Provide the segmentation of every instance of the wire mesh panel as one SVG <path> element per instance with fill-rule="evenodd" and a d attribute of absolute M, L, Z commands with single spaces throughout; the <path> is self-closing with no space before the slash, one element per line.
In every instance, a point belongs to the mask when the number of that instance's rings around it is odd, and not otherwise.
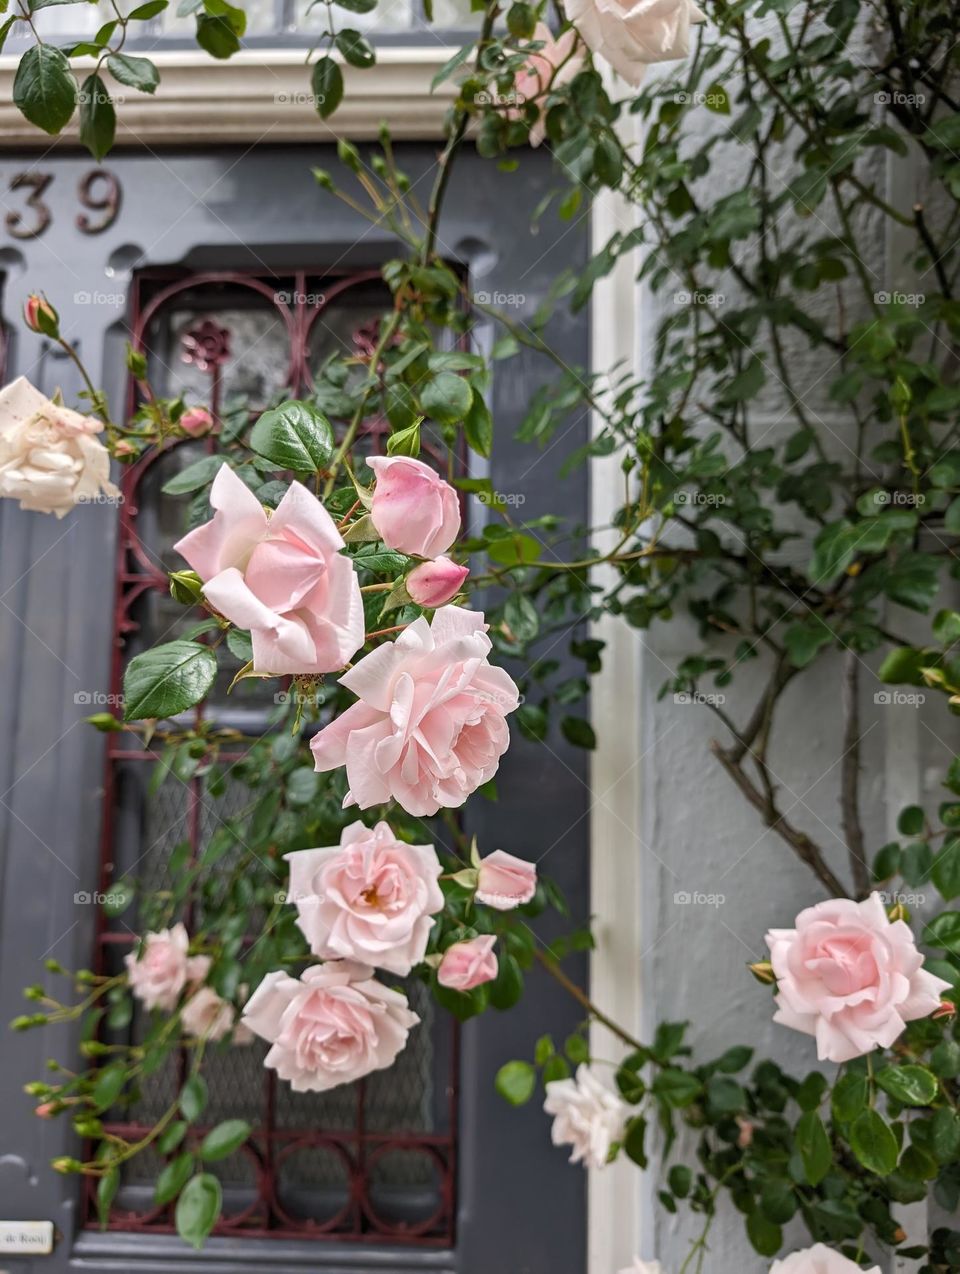
<path fill-rule="evenodd" d="M 326 1093 L 296 1093 L 263 1066 L 266 1044 L 215 1045 L 205 1054 L 204 1073 L 209 1089 L 204 1125 L 241 1117 L 254 1127 L 249 1140 L 233 1154 L 208 1166 L 222 1182 L 224 1205 L 215 1233 L 442 1246 L 452 1244 L 456 1161 L 457 1032 L 418 981 L 404 987 L 421 1023 L 392 1067 Z M 145 272 L 135 281 L 132 344 L 147 356 L 150 382 L 163 393 L 209 404 L 216 420 L 240 395 L 251 418 L 282 394 L 304 398 L 314 390 L 313 370 L 334 352 L 370 356 L 378 314 L 391 302 L 376 270 L 347 274 L 299 271 L 284 277 L 254 272 Z M 240 813 L 248 795 L 236 784 L 214 798 L 195 777 L 168 775 L 158 784 L 158 754 L 126 733 L 108 735 L 100 886 L 104 894 L 119 879 L 136 876 L 143 894 L 162 888 L 182 862 L 196 863 L 218 828 Z M 169 598 L 167 571 L 182 565 L 172 546 L 183 532 L 183 504 L 162 494 L 168 479 L 216 445 L 208 440 L 177 442 L 135 464 L 125 473 L 119 537 L 111 694 L 120 697 L 126 661 L 140 650 L 183 634 L 197 618 Z M 174 1229 L 171 1204 L 155 1205 L 153 1185 L 166 1160 L 150 1146 L 131 1161 L 109 1214 L 109 1229 L 168 1233 Z M 175 1100 L 186 1072 L 185 1057 L 175 1051 L 142 1084 L 139 1097 L 109 1129 L 130 1142 L 146 1136 Z M 265 732 L 274 694 L 265 682 L 244 682 L 241 695 L 225 695 L 235 669 L 226 669 L 196 714 L 256 737 Z M 118 972 L 137 935 L 125 919 L 102 917 L 97 938 L 97 969 Z M 365 422 L 360 443 L 368 452 L 380 452 L 389 425 L 375 417 Z M 147 1017 L 136 1012 L 124 1030 L 135 1043 L 146 1037 Z M 226 768 L 244 759 L 241 743 L 219 757 Z M 92 1191 L 87 1198 L 87 1224 L 98 1224 Z M 128 408 L 136 406 L 137 386 L 131 382 Z M 248 917 L 254 934 L 259 916 Z"/>

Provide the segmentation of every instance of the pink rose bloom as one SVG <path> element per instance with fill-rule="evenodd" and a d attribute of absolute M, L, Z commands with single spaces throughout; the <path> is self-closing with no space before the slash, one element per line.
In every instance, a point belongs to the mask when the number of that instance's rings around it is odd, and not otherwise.
<path fill-rule="evenodd" d="M 243 1019 L 252 1031 L 272 1044 L 264 1062 L 297 1091 L 325 1091 L 391 1065 L 405 1045 L 409 1031 L 420 1019 L 408 1008 L 404 997 L 373 979 L 371 968 L 345 960 L 309 967 L 298 981 L 282 971 L 268 973 L 243 1010 Z"/>
<path fill-rule="evenodd" d="M 252 633 L 254 672 L 270 675 L 321 673 L 341 669 L 364 642 L 363 604 L 357 579 L 350 561 L 339 552 L 344 544 L 335 524 L 320 502 L 301 483 L 293 482 L 277 508 L 270 516 L 244 482 L 224 463 L 213 482 L 210 498 L 215 518 L 187 534 L 174 546 L 204 581 L 204 597 L 229 620 Z"/>
<path fill-rule="evenodd" d="M 692 0 L 571 0 L 566 13 L 588 47 L 601 57 L 631 85 L 639 85 L 649 64 L 686 57 L 689 51 L 691 24 L 703 22 L 706 17 Z"/>
<path fill-rule="evenodd" d="M 211 413 L 204 407 L 195 407 L 189 409 L 181 415 L 178 422 L 179 426 L 184 432 L 193 437 L 199 437 L 205 435 L 213 428 L 214 423 Z"/>
<path fill-rule="evenodd" d="M 527 63 L 515 77 L 514 90 L 519 105 L 506 111 L 508 118 L 518 119 L 524 116 L 523 106 L 528 102 L 539 103 L 538 117 L 530 129 L 529 138 L 531 146 L 540 146 L 546 135 L 546 106 L 544 100 L 550 91 L 572 81 L 583 67 L 584 57 L 575 28 L 570 28 L 555 40 L 547 23 L 540 22 L 536 25 L 532 39 L 543 43 L 543 49 L 530 55 Z"/>
<path fill-rule="evenodd" d="M 457 492 L 425 463 L 411 457 L 369 457 L 367 461 L 376 478 L 370 513 L 374 526 L 387 547 L 403 553 L 434 559 L 449 549 L 459 533 L 461 521 Z"/>
<path fill-rule="evenodd" d="M 303 850 L 284 855 L 290 866 L 290 893 L 288 899 L 297 906 L 298 924 L 314 954 L 325 959 L 348 958 L 404 976 L 424 957 L 434 914 L 442 910 L 444 897 L 437 881 L 442 869 L 433 845 L 410 845 L 397 840 L 387 823 L 381 821 L 371 830 L 358 821 L 344 829 L 339 846 Z"/>
<path fill-rule="evenodd" d="M 435 609 L 451 601 L 458 591 L 469 573 L 469 567 L 457 564 L 443 555 L 434 560 L 421 563 L 410 572 L 405 581 L 407 591 L 412 600 L 422 607 Z"/>
<path fill-rule="evenodd" d="M 795 929 L 771 930 L 766 936 L 778 989 L 776 1021 L 816 1037 L 818 1059 L 843 1063 L 880 1047 L 889 1047 L 902 1034 L 907 1022 L 930 1015 L 940 1004 L 940 994 L 950 984 L 922 969 L 923 957 L 917 949 L 911 929 L 901 920 L 890 923 L 878 893 L 864 901 L 830 900 L 806 909 L 797 916 Z"/>
<path fill-rule="evenodd" d="M 537 874 L 535 865 L 501 850 L 495 850 L 481 861 L 478 871 L 478 882 L 475 896 L 477 900 L 495 909 L 504 911 L 513 909 L 530 901 L 536 890 Z"/>
<path fill-rule="evenodd" d="M 575 1077 L 547 1082 L 544 1111 L 554 1117 L 551 1134 L 553 1145 L 571 1145 L 570 1163 L 582 1162 L 585 1167 L 601 1168 L 606 1165 L 613 1145 L 622 1139 L 629 1112 L 627 1105 L 597 1077 L 587 1064 L 580 1064 Z"/>
<path fill-rule="evenodd" d="M 775 1261 L 771 1267 L 770 1274 L 880 1274 L 880 1268 L 876 1265 L 867 1270 L 834 1250 L 819 1243 L 812 1247 L 794 1253 L 782 1260 Z"/>
<path fill-rule="evenodd" d="M 498 961 L 494 949 L 497 938 L 493 935 L 482 935 L 472 939 L 456 943 L 444 952 L 437 974 L 438 981 L 441 985 L 457 991 L 466 992 L 495 979 L 498 974 Z"/>
<path fill-rule="evenodd" d="M 237 1015 L 233 1005 L 219 996 L 212 987 L 204 986 L 194 993 L 187 1002 L 181 1014 L 181 1024 L 186 1035 L 195 1038 L 214 1042 L 226 1037 L 234 1027 Z M 254 1038 L 248 1027 L 239 1024 L 234 1031 L 233 1040 L 234 1044 L 249 1044 Z"/>
<path fill-rule="evenodd" d="M 482 613 L 447 606 L 436 611 L 430 625 L 423 616 L 408 626 L 393 643 L 384 644 L 359 661 L 339 682 L 360 699 L 317 734 L 311 742 L 316 771 L 323 772 L 345 765 L 350 788 L 343 804 L 368 808 L 394 799 L 409 813 L 422 816 L 461 806 L 471 792 L 494 776 L 510 738 L 505 715 L 518 707 L 518 688 L 506 672 L 486 662 L 491 647 Z"/>
<path fill-rule="evenodd" d="M 189 941 L 187 931 L 181 922 L 172 928 L 146 934 L 142 940 L 141 951 L 128 953 L 124 959 L 128 974 L 128 982 L 132 993 L 148 1010 L 156 1008 L 169 1011 L 175 1007 L 181 993 L 188 982 L 202 981 L 209 969 L 210 959 L 205 956 L 190 957 L 188 953 Z"/>

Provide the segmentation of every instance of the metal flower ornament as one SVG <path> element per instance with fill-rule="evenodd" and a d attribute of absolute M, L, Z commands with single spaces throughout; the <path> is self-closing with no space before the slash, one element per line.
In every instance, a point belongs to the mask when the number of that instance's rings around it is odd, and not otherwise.
<path fill-rule="evenodd" d="M 896 839 L 871 851 L 860 816 L 860 678 L 918 688 L 960 705 L 960 612 L 941 606 L 960 546 L 960 454 L 955 445 L 960 125 L 951 86 L 960 60 L 960 10 L 940 0 L 882 22 L 857 0 L 695 5 L 689 0 L 544 4 L 478 4 L 480 29 L 436 77 L 454 83 L 453 104 L 424 208 L 385 124 L 369 155 L 342 140 L 337 151 L 348 182 L 316 169 L 319 188 L 394 237 L 399 251 L 381 270 L 389 301 L 341 353 L 310 367 L 309 389 L 260 404 L 225 399 L 228 364 L 245 353 L 212 316 L 186 335 L 181 357 L 211 379 L 208 401 L 161 393 L 151 352 L 140 340 L 126 351 L 134 410 L 118 420 L 47 297 L 29 297 L 25 326 L 72 361 L 85 386 L 76 404 L 43 394 L 22 376 L 0 392 L 0 496 L 62 519 L 80 504 L 118 504 L 159 457 L 180 519 L 169 593 L 182 609 L 174 637 L 126 659 L 122 714 L 99 712 L 89 720 L 215 796 L 242 787 L 243 805 L 207 842 L 177 853 L 161 886 L 115 880 L 110 916 L 136 916 L 127 951 L 88 970 L 49 961 L 15 1030 L 81 1021 L 80 1053 L 27 1086 L 39 1117 L 69 1119 L 85 1149 L 53 1167 L 86 1178 L 98 1217 L 108 1226 L 129 1163 L 148 1148 L 164 1159 L 153 1199 L 195 1247 L 224 1225 L 222 1187 L 210 1164 L 246 1145 L 255 1130 L 241 1117 L 204 1125 L 209 1059 L 240 1048 L 296 1093 L 325 1093 L 402 1063 L 428 996 L 459 1019 L 516 1005 L 534 966 L 555 979 L 578 1007 L 579 1025 L 560 1045 L 545 1034 L 528 1057 L 505 1059 L 490 1083 L 514 1106 L 541 1095 L 555 1146 L 594 1172 L 620 1157 L 664 1176 L 657 1198 L 669 1213 L 689 1207 L 702 1224 L 682 1264 L 636 1256 L 635 1274 L 700 1274 L 715 1267 L 710 1227 L 728 1199 L 770 1274 L 871 1274 L 896 1250 L 935 1274 L 960 1266 L 960 1231 L 906 1234 L 899 1206 L 932 1196 L 949 1212 L 960 1200 L 960 947 L 960 758 L 950 756 L 937 815 L 915 805 L 901 811 Z M 699 627 L 699 647 L 674 667 L 662 691 L 713 714 L 719 734 L 708 750 L 768 831 L 810 871 L 810 905 L 758 919 L 751 969 L 777 1023 L 797 1033 L 798 1076 L 745 1044 L 701 1060 L 682 1021 L 663 1021 L 644 1042 L 592 1000 L 563 965 L 594 941 L 537 862 L 544 846 L 478 843 L 463 832 L 464 806 L 492 798 L 513 736 L 595 746 L 583 703 L 604 648 L 581 624 L 606 613 L 642 630 L 684 607 Z M 563 275 L 543 309 L 521 320 L 473 290 L 442 249 L 440 222 L 454 164 L 467 144 L 521 179 L 525 145 L 550 147 L 559 181 L 539 210 L 568 220 L 604 191 L 636 209 L 581 271 Z M 498 435 L 491 403 L 498 364 L 524 350 L 545 368 L 518 433 L 523 443 L 557 447 L 571 412 L 590 412 L 598 428 L 566 464 L 619 463 L 624 499 L 605 527 L 584 530 L 558 511 L 528 519 L 484 474 Z M 104 77 L 152 93 L 159 75 L 148 59 L 120 52 L 130 26 L 165 8 L 155 0 L 73 49 L 53 47 L 19 8 L 2 26 L 30 31 L 14 94 L 26 118 L 55 134 L 79 111 L 80 138 L 99 160 L 112 145 L 116 111 Z M 808 675 L 837 676 L 845 723 L 837 759 L 843 856 L 795 820 L 768 759 L 784 692 Z M 624 265 L 666 305 L 646 380 L 627 367 L 570 368 L 550 347 L 553 316 L 581 310 L 598 281 Z M 331 7 L 309 70 L 320 116 L 330 117 L 376 50 Z M 920 311 L 873 290 L 871 244 L 903 243 L 903 263 L 929 281 Z M 183 1058 L 179 1090 L 147 1130 L 134 1136 L 121 1117 L 169 1057 Z M 913 154 L 937 194 L 908 208 L 882 185 L 877 155 Z M 242 9 L 194 5 L 199 45 L 220 58 L 240 47 Z M 795 383 L 798 365 L 817 366 L 833 411 L 851 425 L 840 442 Z M 199 706 L 271 701 L 270 732 L 245 734 Z M 898 634 L 901 609 L 932 617 L 929 635 L 909 641 Z M 924 886 L 944 903 L 913 918 L 901 888 Z M 739 721 L 720 693 L 737 675 L 753 704 Z M 584 674 L 560 677 L 550 650 L 563 640 Z M 570 930 L 547 944 L 535 922 L 549 908 Z M 718 153 L 742 159 L 737 182 L 715 180 Z M 498 325 L 494 344 L 471 341 L 477 318 Z M 806 1227 L 812 1245 L 790 1251 L 793 1220 Z M 81 90 L 72 58 L 97 58 Z"/>

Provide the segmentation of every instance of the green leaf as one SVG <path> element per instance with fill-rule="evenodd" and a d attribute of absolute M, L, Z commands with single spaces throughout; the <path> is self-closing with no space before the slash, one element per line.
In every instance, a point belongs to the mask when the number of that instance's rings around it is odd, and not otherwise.
<path fill-rule="evenodd" d="M 930 1070 L 920 1065 L 909 1064 L 900 1066 L 889 1065 L 880 1070 L 876 1077 L 878 1085 L 902 1104 L 913 1106 L 925 1106 L 932 1103 L 938 1093 L 938 1082 L 936 1077 Z"/>
<path fill-rule="evenodd" d="M 189 1179 L 194 1169 L 194 1158 L 190 1152 L 185 1151 L 169 1162 L 161 1171 L 157 1179 L 154 1192 L 154 1202 L 159 1206 L 166 1204 L 178 1195 Z"/>
<path fill-rule="evenodd" d="M 154 94 L 160 82 L 160 76 L 156 66 L 148 58 L 119 53 L 109 54 L 107 61 L 107 68 L 116 80 L 126 86 L 148 94 Z"/>
<path fill-rule="evenodd" d="M 162 1134 L 158 1138 L 156 1144 L 157 1151 L 163 1155 L 168 1155 L 181 1143 L 189 1127 L 185 1120 L 176 1120 L 169 1124 Z"/>
<path fill-rule="evenodd" d="M 131 721 L 148 718 L 165 719 L 184 711 L 201 701 L 213 685 L 217 674 L 217 658 L 208 646 L 186 641 L 176 641 L 149 650 L 132 658 L 124 673 L 124 720 Z"/>
<path fill-rule="evenodd" d="M 211 1161 L 223 1159 L 235 1152 L 249 1137 L 252 1127 L 247 1121 L 240 1119 L 230 1119 L 222 1122 L 209 1131 L 203 1139 L 198 1153 L 202 1160 Z"/>
<path fill-rule="evenodd" d="M 928 945 L 956 952 L 960 943 L 960 912 L 950 911 L 941 913 L 925 925 L 922 934 L 922 941 Z"/>
<path fill-rule="evenodd" d="M 521 593 L 514 593 L 508 598 L 504 608 L 504 621 L 519 644 L 525 645 L 536 637 L 539 630 L 539 616 L 535 607 L 528 597 Z"/>
<path fill-rule="evenodd" d="M 467 417 L 472 405 L 473 393 L 469 382 L 463 377 L 454 372 L 442 371 L 429 378 L 420 395 L 421 405 L 425 414 L 441 424 L 455 424 Z"/>
<path fill-rule="evenodd" d="M 565 716 L 561 722 L 561 731 L 568 742 L 575 746 L 590 750 L 596 748 L 596 736 L 591 724 L 585 719 L 572 716 Z"/>
<path fill-rule="evenodd" d="M 522 997 L 524 986 L 523 976 L 516 958 L 511 954 L 501 955 L 498 964 L 498 974 L 496 979 L 489 984 L 489 1002 L 495 1008 L 502 1011 L 513 1007 Z"/>
<path fill-rule="evenodd" d="M 108 1066 L 100 1071 L 95 1081 L 92 1092 L 92 1098 L 98 1110 L 103 1111 L 113 1106 L 125 1087 L 127 1076 L 126 1066 L 119 1062 Z"/>
<path fill-rule="evenodd" d="M 326 119 L 334 113 L 342 101 L 344 89 L 343 75 L 339 64 L 328 56 L 322 56 L 313 67 L 311 77 L 311 86 L 316 108 L 321 118 Z"/>
<path fill-rule="evenodd" d="M 272 461 L 281 469 L 302 473 L 323 471 L 331 460 L 334 449 L 334 434 L 329 420 L 311 404 L 294 400 L 261 414 L 251 433 L 250 444 L 254 451 Z"/>
<path fill-rule="evenodd" d="M 747 1046 L 734 1046 L 729 1049 L 716 1061 L 715 1066 L 718 1071 L 726 1073 L 734 1073 L 744 1068 L 750 1061 L 753 1055 L 753 1049 Z"/>
<path fill-rule="evenodd" d="M 850 1145 L 857 1159 L 867 1170 L 880 1176 L 886 1176 L 893 1172 L 897 1163 L 899 1148 L 895 1135 L 884 1119 L 877 1111 L 868 1108 L 857 1117 L 850 1129 Z"/>
<path fill-rule="evenodd" d="M 196 38 L 199 45 L 212 56 L 221 60 L 228 59 L 241 48 L 238 32 L 228 16 L 222 15 L 211 16 L 207 14 L 200 14 L 197 18 Z"/>
<path fill-rule="evenodd" d="M 464 431 L 468 444 L 473 451 L 485 458 L 489 458 L 492 450 L 493 436 L 493 422 L 491 413 L 480 393 L 474 388 L 471 405 L 464 420 Z"/>
<path fill-rule="evenodd" d="M 841 1122 L 851 1122 L 866 1107 L 868 1092 L 867 1078 L 863 1073 L 850 1071 L 841 1076 L 834 1088 L 831 1100 L 834 1117 Z"/>
<path fill-rule="evenodd" d="M 348 11 L 360 14 L 365 14 L 371 12 L 376 8 L 377 0 L 333 0 L 338 6 Z"/>
<path fill-rule="evenodd" d="M 475 44 L 471 42 L 458 50 L 433 77 L 430 88 L 432 93 L 456 70 L 469 59 Z"/>
<path fill-rule="evenodd" d="M 623 1142 L 623 1148 L 630 1159 L 640 1167 L 646 1169 L 648 1162 L 645 1147 L 646 1120 L 641 1116 L 637 1116 L 628 1122 Z"/>
<path fill-rule="evenodd" d="M 192 493 L 210 484 L 225 462 L 219 454 L 204 457 L 189 465 L 174 475 L 164 483 L 161 489 L 164 494 L 176 495 Z"/>
<path fill-rule="evenodd" d="M 375 52 L 369 43 L 361 33 L 353 29 L 345 28 L 336 34 L 335 43 L 338 50 L 349 65 L 363 69 L 372 66 L 375 61 Z"/>
<path fill-rule="evenodd" d="M 660 1071 L 653 1080 L 652 1091 L 670 1106 L 680 1109 L 689 1105 L 702 1093 L 702 1085 L 699 1079 L 694 1075 L 676 1068 L 669 1067 Z"/>
<path fill-rule="evenodd" d="M 132 20 L 148 20 L 162 12 L 168 7 L 169 0 L 147 0 L 147 2 L 137 7 L 129 13 L 128 18 Z"/>
<path fill-rule="evenodd" d="M 219 1180 L 211 1174 L 202 1173 L 193 1177 L 182 1190 L 176 1206 L 175 1219 L 177 1233 L 197 1250 L 201 1248 L 212 1230 L 220 1214 L 222 1203 L 222 1192 Z"/>
<path fill-rule="evenodd" d="M 515 714 L 514 719 L 522 734 L 526 737 L 535 741 L 542 741 L 547 735 L 549 722 L 547 714 L 543 708 L 537 705 L 524 703 L 518 708 Z"/>
<path fill-rule="evenodd" d="M 80 96 L 80 139 L 98 163 L 111 149 L 114 141 L 116 125 L 116 114 L 107 89 L 100 77 L 94 74 L 88 77 L 82 85 Z"/>
<path fill-rule="evenodd" d="M 121 880 L 111 884 L 103 903 L 103 911 L 106 916 L 114 918 L 122 914 L 129 906 L 135 896 L 136 888 L 134 883 L 129 880 Z"/>
<path fill-rule="evenodd" d="M 691 1170 L 686 1164 L 674 1164 L 668 1172 L 668 1184 L 672 1193 L 679 1198 L 684 1198 L 689 1194 L 693 1179 Z"/>
<path fill-rule="evenodd" d="M 803 1113 L 796 1127 L 796 1142 L 803 1163 L 805 1175 L 809 1184 L 816 1186 L 823 1180 L 832 1165 L 833 1155 L 830 1141 L 821 1119 L 816 1111 Z"/>
<path fill-rule="evenodd" d="M 923 831 L 925 826 L 925 818 L 923 809 L 915 805 L 904 808 L 901 812 L 897 822 L 897 830 L 901 835 L 914 836 L 920 835 Z"/>
<path fill-rule="evenodd" d="M 2 51 L 8 35 L 14 25 L 19 19 L 19 15 L 15 13 L 6 18 L 0 27 L 0 51 Z"/>
<path fill-rule="evenodd" d="M 66 58 L 61 50 L 46 43 L 31 46 L 20 60 L 13 83 L 13 100 L 26 119 L 51 135 L 59 133 L 73 116 L 77 97 L 77 86 Z"/>
<path fill-rule="evenodd" d="M 100 1178 L 97 1188 L 97 1203 L 98 1219 L 102 1228 L 106 1228 L 108 1223 L 110 1210 L 119 1188 L 120 1182 L 120 1172 L 118 1167 L 113 1166 Z"/>
<path fill-rule="evenodd" d="M 498 1070 L 495 1080 L 495 1090 L 511 1104 L 517 1106 L 524 1104 L 532 1097 L 536 1084 L 536 1070 L 531 1064 L 523 1061 L 509 1061 Z"/>
<path fill-rule="evenodd" d="M 960 895 L 960 838 L 952 837 L 944 846 L 933 862 L 931 870 L 931 879 L 942 897 L 949 902 Z"/>
<path fill-rule="evenodd" d="M 769 1219 L 759 1208 L 755 1208 L 747 1217 L 746 1227 L 748 1236 L 752 1245 L 758 1253 L 766 1257 L 774 1256 L 779 1250 L 783 1241 L 783 1234 L 780 1226 Z"/>
<path fill-rule="evenodd" d="M 178 1101 L 180 1109 L 187 1121 L 192 1123 L 197 1120 L 205 1107 L 207 1102 L 207 1084 L 201 1075 L 197 1074 L 188 1077 L 181 1090 Z"/>

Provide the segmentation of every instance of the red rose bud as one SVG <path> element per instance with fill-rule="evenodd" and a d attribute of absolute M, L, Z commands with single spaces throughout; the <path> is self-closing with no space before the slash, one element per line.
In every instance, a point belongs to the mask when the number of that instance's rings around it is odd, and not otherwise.
<path fill-rule="evenodd" d="M 406 578 L 405 582 L 408 593 L 412 600 L 422 607 L 437 608 L 449 602 L 457 593 L 469 573 L 469 569 L 441 556 L 432 561 L 425 562 L 417 566 Z"/>
<path fill-rule="evenodd" d="M 37 294 L 30 294 L 24 306 L 24 319 L 27 326 L 33 332 L 56 338 L 59 333 L 59 316 L 46 299 Z"/>
<path fill-rule="evenodd" d="M 957 1012 L 957 1006 L 952 1002 L 945 1000 L 941 1000 L 940 1004 L 931 1015 L 933 1019 L 942 1019 L 953 1018 Z"/>
<path fill-rule="evenodd" d="M 178 422 L 180 428 L 191 437 L 200 437 L 210 432 L 214 424 L 212 414 L 204 407 L 194 407 L 186 411 L 180 418 Z"/>

